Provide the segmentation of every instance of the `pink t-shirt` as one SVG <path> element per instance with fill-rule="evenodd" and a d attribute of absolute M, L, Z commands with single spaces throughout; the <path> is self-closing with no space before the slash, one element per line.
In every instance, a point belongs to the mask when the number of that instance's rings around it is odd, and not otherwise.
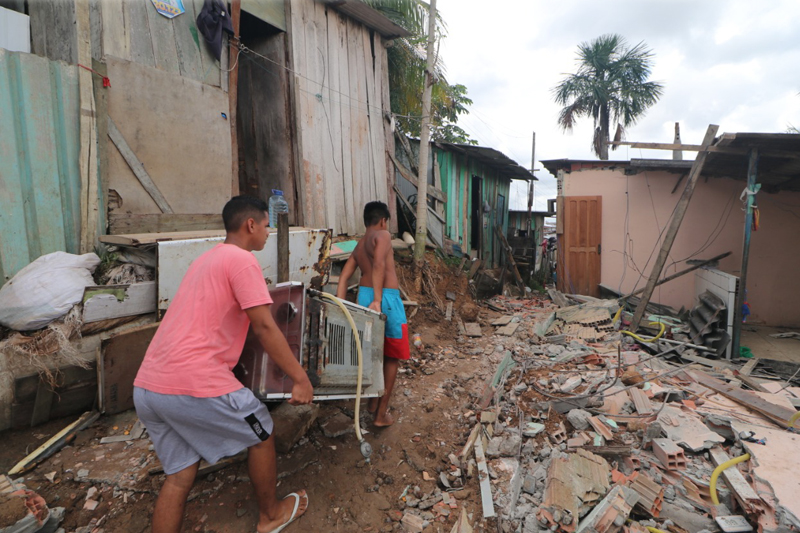
<path fill-rule="evenodd" d="M 150 345 L 134 382 L 135 386 L 159 393 L 200 397 L 214 397 L 224 395 L 243 388 L 232 372 L 240 357 L 250 323 L 245 309 L 272 303 L 260 265 L 252 253 L 232 244 L 219 244 L 195 260 L 184 277 L 174 298 Z"/>

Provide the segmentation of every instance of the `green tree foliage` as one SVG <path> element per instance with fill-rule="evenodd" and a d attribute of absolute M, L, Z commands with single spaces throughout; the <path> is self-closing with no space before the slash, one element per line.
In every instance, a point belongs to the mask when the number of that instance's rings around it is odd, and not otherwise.
<path fill-rule="evenodd" d="M 409 37 L 395 40 L 388 49 L 389 75 L 391 98 L 391 110 L 397 117 L 396 122 L 399 130 L 413 137 L 420 137 L 422 108 L 422 96 L 426 63 L 425 50 L 427 31 L 428 3 L 419 0 L 365 0 L 368 4 L 411 33 Z M 467 144 L 478 144 L 457 123 L 460 116 L 468 113 L 468 106 L 474 103 L 467 96 L 467 88 L 460 84 L 451 85 L 447 82 L 443 65 L 438 59 L 434 75 L 435 81 L 432 91 L 432 111 L 431 140 Z M 446 25 L 437 13 L 437 41 L 446 34 Z"/>
<path fill-rule="evenodd" d="M 558 120 L 559 125 L 566 131 L 571 131 L 578 118 L 589 117 L 593 119 L 595 128 L 592 144 L 593 150 L 601 160 L 608 160 L 608 145 L 611 123 L 616 124 L 615 140 L 621 140 L 625 129 L 633 124 L 653 105 L 657 102 L 663 91 L 663 85 L 648 80 L 651 70 L 653 54 L 642 42 L 632 47 L 628 46 L 624 38 L 615 34 L 601 36 L 589 43 L 581 43 L 578 48 L 578 69 L 576 73 L 567 75 L 553 90 L 554 100 L 563 107 Z"/>

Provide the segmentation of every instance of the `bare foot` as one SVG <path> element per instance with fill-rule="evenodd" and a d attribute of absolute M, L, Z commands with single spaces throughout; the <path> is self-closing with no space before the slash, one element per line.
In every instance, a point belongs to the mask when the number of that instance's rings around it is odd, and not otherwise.
<path fill-rule="evenodd" d="M 279 502 L 279 510 L 277 518 L 271 520 L 263 514 L 257 526 L 257 533 L 269 533 L 286 523 L 291 519 L 296 499 L 294 496 L 288 496 Z M 298 508 L 295 514 L 295 519 L 303 515 L 307 509 L 308 505 L 308 498 L 305 490 L 296 491 L 300 498 Z"/>
<path fill-rule="evenodd" d="M 379 428 L 391 426 L 394 422 L 393 417 L 386 412 L 381 415 L 377 415 L 374 420 L 373 423 L 374 426 Z"/>

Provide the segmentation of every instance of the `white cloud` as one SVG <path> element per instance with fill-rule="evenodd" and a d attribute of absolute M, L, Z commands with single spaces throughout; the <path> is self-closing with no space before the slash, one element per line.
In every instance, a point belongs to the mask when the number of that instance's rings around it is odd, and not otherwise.
<path fill-rule="evenodd" d="M 448 35 L 440 50 L 451 83 L 464 83 L 473 101 L 472 114 L 459 123 L 483 145 L 494 147 L 530 169 L 531 132 L 537 131 L 536 154 L 537 161 L 562 158 L 595 159 L 590 147 L 592 128 L 591 120 L 582 120 L 571 134 L 564 134 L 556 125 L 559 108 L 552 100 L 551 90 L 566 73 L 574 70 L 577 45 L 605 33 L 620 33 L 631 43 L 646 42 L 656 55 L 652 78 L 665 84 L 663 99 L 626 133 L 629 140 L 671 142 L 676 121 L 680 123 L 683 143 L 699 143 L 709 123 L 719 124 L 721 132 L 749 131 L 764 132 L 784 131 L 789 123 L 800 127 L 800 83 L 795 66 L 800 64 L 800 40 L 796 39 L 800 21 L 800 3 L 795 0 L 772 1 L 766 4 L 743 0 L 720 2 L 698 2 L 694 0 L 617 0 L 609 2 L 522 0 L 499 0 L 490 3 L 476 0 L 438 0 L 438 6 L 448 26 Z M 555 197 L 555 179 L 542 169 L 536 187 L 536 209 L 546 210 L 546 197 Z M 613 152 L 611 158 L 648 157 L 671 157 L 671 152 L 622 149 Z M 511 204 L 527 206 L 526 189 L 516 185 Z"/>

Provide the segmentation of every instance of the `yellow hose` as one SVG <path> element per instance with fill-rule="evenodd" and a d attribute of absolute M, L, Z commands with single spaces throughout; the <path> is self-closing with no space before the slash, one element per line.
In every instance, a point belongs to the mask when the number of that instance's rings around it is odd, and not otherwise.
<path fill-rule="evenodd" d="M 660 325 L 660 332 L 656 336 L 649 339 L 645 339 L 639 336 L 632 332 L 623 330 L 621 333 L 630 336 L 639 341 L 644 343 L 648 343 L 653 342 L 659 339 L 664 333 L 666 328 L 664 324 L 660 322 L 650 322 L 650 325 Z"/>
<path fill-rule="evenodd" d="M 750 453 L 745 453 L 745 454 L 727 461 L 719 465 L 713 472 L 710 480 L 709 487 L 711 498 L 714 505 L 720 505 L 716 488 L 718 477 L 723 471 L 732 466 L 748 460 L 751 458 Z"/>
<path fill-rule="evenodd" d="M 665 532 L 654 527 L 649 526 L 645 526 L 647 530 L 651 533 L 665 533 Z"/>
<path fill-rule="evenodd" d="M 624 308 L 624 304 L 622 307 L 621 305 L 618 311 L 617 311 L 612 320 L 612 324 L 615 324 L 618 320 L 619 319 Z"/>
<path fill-rule="evenodd" d="M 364 441 L 361 431 L 360 424 L 360 411 L 361 395 L 363 372 L 363 356 L 361 343 L 357 328 L 351 314 L 344 304 L 342 303 L 340 299 L 322 291 L 318 291 L 321 296 L 333 302 L 339 306 L 345 315 L 351 327 L 355 340 L 358 358 L 358 371 L 356 395 L 355 410 L 355 431 L 357 438 L 360 442 Z"/>
<path fill-rule="evenodd" d="M 800 416 L 800 411 L 799 411 L 793 415 L 788 421 L 788 426 L 791 430 L 794 426 L 794 424 Z"/>

